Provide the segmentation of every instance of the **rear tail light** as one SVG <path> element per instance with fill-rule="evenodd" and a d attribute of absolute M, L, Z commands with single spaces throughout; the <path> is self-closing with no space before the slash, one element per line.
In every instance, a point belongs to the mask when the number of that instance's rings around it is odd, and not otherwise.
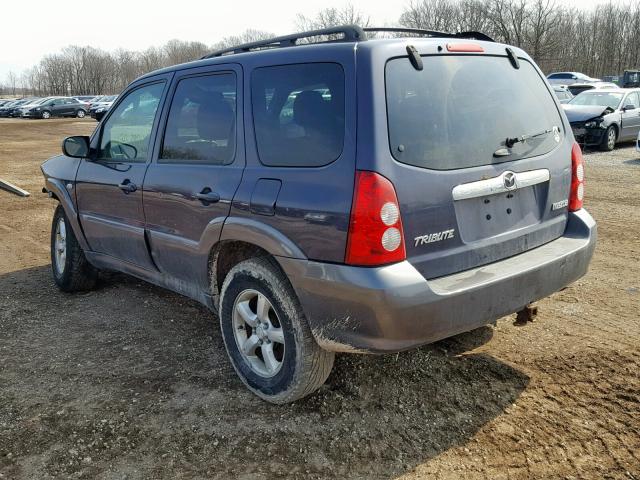
<path fill-rule="evenodd" d="M 346 255 L 345 262 L 352 265 L 370 266 L 388 264 L 404 260 L 406 255 L 402 225 L 398 201 L 394 187 L 388 179 L 374 172 L 364 171 L 356 171 L 355 189 L 351 213 Z"/>
<path fill-rule="evenodd" d="M 571 185 L 569 201 L 569 211 L 577 211 L 583 207 L 584 189 L 584 181 L 585 177 L 584 172 L 584 162 L 581 148 L 578 143 L 574 142 L 571 155 L 572 161 L 572 168 Z"/>

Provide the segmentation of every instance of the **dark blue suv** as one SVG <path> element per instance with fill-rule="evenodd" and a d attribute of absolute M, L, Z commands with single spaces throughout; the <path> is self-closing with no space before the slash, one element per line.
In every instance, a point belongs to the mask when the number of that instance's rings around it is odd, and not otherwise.
<path fill-rule="evenodd" d="M 91 137 L 68 137 L 63 144 L 63 154 L 43 164 L 47 192 L 60 203 L 52 223 L 52 276 L 64 292 L 94 287 L 99 270 L 119 270 L 196 299 L 218 313 L 222 334 L 232 363 L 242 381 L 259 396 L 273 403 L 293 402 L 321 386 L 332 368 L 335 352 L 398 352 L 479 327 L 559 290 L 586 273 L 595 245 L 596 226 L 582 206 L 584 173 L 582 155 L 553 91 L 527 53 L 472 32 L 454 34 L 403 30 L 404 38 L 376 39 L 359 27 L 349 26 L 277 38 L 217 52 L 202 60 L 157 71 L 139 78 L 123 92 Z"/>

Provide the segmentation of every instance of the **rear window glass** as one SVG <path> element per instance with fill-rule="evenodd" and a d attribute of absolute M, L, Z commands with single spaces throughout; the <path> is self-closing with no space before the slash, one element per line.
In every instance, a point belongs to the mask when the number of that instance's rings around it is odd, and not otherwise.
<path fill-rule="evenodd" d="M 159 162 L 205 163 L 224 165 L 233 162 L 235 151 L 236 96 L 236 81 L 234 72 L 213 75 L 185 78 L 178 83 L 170 109 Z"/>
<path fill-rule="evenodd" d="M 301 167 L 312 167 L 325 165 L 337 159 L 342 152 L 344 140 L 344 114 L 345 110 L 344 87 L 344 71 L 338 63 L 311 63 L 258 68 L 252 74 L 252 106 L 256 140 L 260 161 L 267 166 Z"/>
<path fill-rule="evenodd" d="M 391 59 L 386 66 L 386 87 L 389 137 L 391 153 L 398 161 L 419 167 L 441 170 L 458 169 L 516 160 L 546 153 L 559 144 L 562 127 L 561 118 L 551 94 L 540 76 L 529 62 L 521 60 L 519 69 L 514 69 L 506 57 L 474 56 L 469 55 L 459 56 L 448 55 L 424 57 L 424 69 L 418 72 L 406 58 Z M 551 132 L 514 144 L 507 155 L 493 155 L 499 150 L 505 148 L 506 139 L 541 133 L 547 130 Z"/>

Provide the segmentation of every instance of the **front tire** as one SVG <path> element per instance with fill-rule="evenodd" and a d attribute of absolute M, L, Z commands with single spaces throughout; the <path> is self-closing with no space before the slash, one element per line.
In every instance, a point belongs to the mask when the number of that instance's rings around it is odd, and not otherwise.
<path fill-rule="evenodd" d="M 600 147 L 601 151 L 612 151 L 615 147 L 617 136 L 616 128 L 612 125 L 610 125 L 605 132 Z"/>
<path fill-rule="evenodd" d="M 43 111 L 41 114 L 41 115 L 43 119 L 47 119 L 51 118 L 51 116 L 50 112 L 46 111 Z"/>
<path fill-rule="evenodd" d="M 243 383 L 260 398 L 275 404 L 282 404 L 295 401 L 312 393 L 324 383 L 332 368 L 335 354 L 320 348 L 314 339 L 296 295 L 287 279 L 274 262 L 266 258 L 253 258 L 237 264 L 229 273 L 223 282 L 219 314 L 221 329 L 226 349 L 232 364 Z"/>
<path fill-rule="evenodd" d="M 76 117 L 79 118 L 84 118 L 86 114 L 86 112 L 84 110 L 80 109 L 76 112 Z"/>
<path fill-rule="evenodd" d="M 93 289 L 97 282 L 98 270 L 88 262 L 78 242 L 65 214 L 63 207 L 59 204 L 55 211 L 52 224 L 51 237 L 51 257 L 52 271 L 55 283 L 62 291 L 69 292 L 88 290 Z"/>

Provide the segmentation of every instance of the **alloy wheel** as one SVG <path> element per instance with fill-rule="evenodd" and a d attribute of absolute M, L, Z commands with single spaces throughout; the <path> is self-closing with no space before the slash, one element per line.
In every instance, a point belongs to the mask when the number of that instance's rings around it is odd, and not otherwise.
<path fill-rule="evenodd" d="M 61 276 L 64 272 L 66 260 L 66 226 L 64 218 L 59 218 L 56 227 L 55 235 L 54 248 L 55 267 L 58 274 Z"/>
<path fill-rule="evenodd" d="M 615 146 L 616 137 L 616 133 L 614 129 L 612 127 L 609 131 L 607 141 L 608 149 L 613 150 Z"/>
<path fill-rule="evenodd" d="M 284 333 L 278 316 L 271 303 L 266 296 L 254 289 L 247 289 L 240 293 L 235 300 L 233 310 L 233 323 L 234 335 L 238 350 L 243 359 L 256 374 L 266 378 L 275 376 L 281 370 L 286 351 Z"/>

